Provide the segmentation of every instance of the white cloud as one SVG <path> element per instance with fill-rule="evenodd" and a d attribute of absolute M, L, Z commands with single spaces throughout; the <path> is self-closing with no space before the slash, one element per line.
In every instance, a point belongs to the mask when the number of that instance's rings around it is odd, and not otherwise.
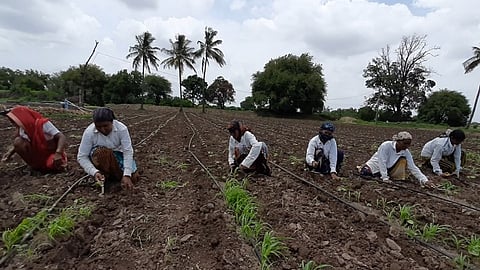
<path fill-rule="evenodd" d="M 375 0 L 275 0 L 271 1 L 251 0 L 218 1 L 210 0 L 169 0 L 161 1 L 105 0 L 101 1 L 85 0 L 64 0 L 48 1 L 6 0 L 0 7 L 0 56 L 3 65 L 15 69 L 37 69 L 50 74 L 85 62 L 93 47 L 95 39 L 100 41 L 96 56 L 91 60 L 109 73 L 115 73 L 122 69 L 131 69 L 131 62 L 125 58 L 129 47 L 135 43 L 135 36 L 145 31 L 151 32 L 156 39 L 156 45 L 161 48 L 170 46 L 169 39 L 174 39 L 176 34 L 185 34 L 195 47 L 197 40 L 203 39 L 204 27 L 208 26 L 218 31 L 217 38 L 224 40 L 220 48 L 224 52 L 227 64 L 223 69 L 211 62 L 207 73 L 207 79 L 210 83 L 219 75 L 231 81 L 237 91 L 237 105 L 250 93 L 251 74 L 263 69 L 266 62 L 289 53 L 295 54 L 308 53 L 313 56 L 315 62 L 322 65 L 328 86 L 326 105 L 332 108 L 361 107 L 365 96 L 373 91 L 364 87 L 363 69 L 387 44 L 396 49 L 403 35 L 426 34 L 429 46 L 441 46 L 437 57 L 432 58 L 425 64 L 435 70 L 433 78 L 437 83 L 437 89 L 446 88 L 463 92 L 468 99 L 473 102 L 478 84 L 478 69 L 465 76 L 461 63 L 472 55 L 471 46 L 479 46 L 480 18 L 476 13 L 477 0 L 417 0 L 413 1 Z M 162 69 L 157 72 L 171 81 L 174 94 L 178 95 L 177 70 Z M 192 75 L 193 71 L 187 70 L 185 76 Z"/>

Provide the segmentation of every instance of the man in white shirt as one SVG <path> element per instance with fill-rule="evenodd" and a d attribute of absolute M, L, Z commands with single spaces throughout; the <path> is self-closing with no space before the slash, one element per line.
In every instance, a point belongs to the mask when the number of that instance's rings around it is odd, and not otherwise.
<path fill-rule="evenodd" d="M 342 164 L 344 157 L 343 151 L 337 149 L 337 144 L 333 134 L 335 130 L 334 123 L 326 122 L 321 125 L 318 135 L 312 138 L 309 142 L 307 149 L 305 162 L 308 169 L 311 171 L 323 174 L 329 174 L 334 179 L 338 179 L 338 172 Z"/>
<path fill-rule="evenodd" d="M 462 166 L 465 162 L 465 152 L 462 151 L 461 144 L 465 139 L 465 133 L 461 130 L 457 129 L 455 130 L 448 130 L 443 134 L 436 138 L 426 143 L 423 148 L 420 156 L 427 161 L 424 165 L 432 169 L 435 174 L 444 177 L 448 177 L 452 173 L 458 178 Z"/>
<path fill-rule="evenodd" d="M 392 179 L 395 180 L 405 180 L 406 176 L 406 169 L 407 167 L 423 187 L 423 185 L 429 186 L 433 186 L 433 185 L 414 163 L 412 156 L 408 148 L 411 145 L 412 137 L 410 133 L 403 131 L 395 135 L 394 135 L 392 140 L 383 142 L 378 148 L 377 152 L 372 156 L 360 170 L 360 175 L 370 177 L 380 177 L 383 181 L 388 182 Z"/>
<path fill-rule="evenodd" d="M 97 108 L 93 113 L 93 123 L 88 126 L 84 131 L 77 155 L 77 160 L 86 173 L 94 177 L 96 181 L 107 181 L 106 184 L 114 184 L 120 182 L 122 187 L 129 190 L 133 189 L 133 184 L 139 181 L 139 176 L 133 156 L 133 149 L 128 129 L 125 125 L 116 119 L 112 110 L 108 108 Z"/>
<path fill-rule="evenodd" d="M 230 134 L 228 152 L 228 161 L 230 165 L 230 171 L 232 172 L 237 168 L 246 173 L 254 172 L 271 176 L 271 171 L 268 165 L 268 149 L 266 143 L 257 141 L 256 137 L 251 133 L 249 128 L 236 119 L 229 124 L 227 128 Z"/>

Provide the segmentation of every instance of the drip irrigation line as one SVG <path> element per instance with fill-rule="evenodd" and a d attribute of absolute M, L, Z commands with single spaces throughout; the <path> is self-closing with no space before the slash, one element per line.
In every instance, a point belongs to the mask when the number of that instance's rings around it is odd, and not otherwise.
<path fill-rule="evenodd" d="M 191 150 L 191 146 L 193 141 L 193 139 L 198 133 L 193 124 L 184 111 L 184 115 L 187 120 L 188 123 L 193 132 L 192 136 L 190 138 L 188 146 L 188 151 L 193 157 L 197 162 L 205 171 L 222 193 L 224 192 L 224 190 L 213 175 L 212 175 L 208 169 L 198 158 Z M 257 248 L 254 242 L 250 240 L 249 243 L 252 247 L 255 256 L 261 265 L 262 262 L 260 253 Z"/>
<path fill-rule="evenodd" d="M 471 205 L 466 204 L 459 202 L 451 200 L 442 196 L 434 194 L 429 192 L 425 192 L 417 190 L 407 187 L 398 184 L 392 183 L 387 183 L 390 185 L 404 189 L 409 191 L 412 192 L 435 198 L 453 204 L 467 208 L 471 210 L 478 211 L 480 211 L 480 209 L 475 207 Z"/>
<path fill-rule="evenodd" d="M 172 120 L 178 115 L 178 112 L 173 115 L 173 116 L 169 118 L 161 125 L 159 125 L 159 127 L 142 140 L 134 145 L 136 147 L 138 147 L 147 140 L 151 137 L 155 135 L 160 129 L 164 127 Z"/>
<path fill-rule="evenodd" d="M 13 245 L 12 249 L 5 254 L 0 260 L 0 266 L 4 264 L 9 258 L 15 254 L 16 250 L 16 246 L 20 246 L 21 245 L 38 229 L 41 224 L 41 222 L 39 222 L 39 223 L 24 235 L 19 243 L 15 245 Z M 77 180 L 59 197 L 52 205 L 52 206 L 47 209 L 47 213 L 50 213 L 63 198 L 76 186 L 83 180 L 89 176 L 90 175 L 85 175 Z"/>
<path fill-rule="evenodd" d="M 327 191 L 322 187 L 295 174 L 279 165 L 275 163 L 270 161 L 270 163 L 297 179 L 309 185 L 326 194 L 336 200 L 351 208 L 360 212 L 366 215 L 370 215 L 375 216 L 378 221 L 387 226 L 391 226 L 391 224 L 383 220 L 378 217 L 360 209 L 356 207 L 350 203 Z M 453 260 L 454 256 L 446 251 L 438 247 L 428 243 L 417 237 L 414 237 L 413 240 L 416 241 L 425 247 L 430 249 L 436 252 L 449 258 Z"/>

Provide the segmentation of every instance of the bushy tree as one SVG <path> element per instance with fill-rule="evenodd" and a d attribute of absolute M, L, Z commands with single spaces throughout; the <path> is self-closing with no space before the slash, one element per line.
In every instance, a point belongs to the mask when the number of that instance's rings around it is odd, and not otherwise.
<path fill-rule="evenodd" d="M 324 80 L 321 65 L 312 62 L 312 56 L 305 53 L 300 56 L 289 54 L 279 58 L 271 60 L 266 64 L 263 72 L 258 72 L 253 75 L 252 92 L 255 103 L 262 109 L 266 107 L 274 113 L 285 114 L 292 114 L 298 111 L 307 114 L 311 114 L 315 111 L 320 111 L 323 109 L 326 92 L 326 84 Z"/>
<path fill-rule="evenodd" d="M 368 121 L 372 121 L 375 119 L 376 113 L 372 108 L 368 106 L 364 106 L 364 107 L 359 108 L 358 113 L 358 115 L 361 120 Z"/>
<path fill-rule="evenodd" d="M 122 104 L 135 103 L 138 99 L 141 92 L 142 75 L 137 71 L 133 71 L 130 73 L 125 69 L 118 72 L 110 77 L 108 82 L 105 87 L 104 96 L 104 100 L 109 103 Z"/>
<path fill-rule="evenodd" d="M 247 96 L 244 101 L 243 100 L 240 104 L 240 107 L 244 110 L 248 110 L 252 111 L 255 110 L 255 103 L 253 97 L 249 96 Z"/>
<path fill-rule="evenodd" d="M 389 46 L 382 50 L 379 57 L 374 58 L 368 65 L 364 72 L 363 76 L 367 79 L 365 84 L 369 88 L 373 88 L 376 92 L 367 100 L 367 104 L 371 107 L 377 107 L 391 115 L 390 121 L 396 121 L 409 120 L 410 112 L 418 107 L 425 99 L 427 94 L 435 84 L 433 81 L 427 79 L 431 71 L 424 66 L 429 56 L 433 56 L 433 51 L 439 48 L 427 48 L 426 36 L 413 35 L 408 37 L 403 37 L 401 42 L 392 59 L 392 57 Z"/>
<path fill-rule="evenodd" d="M 208 88 L 206 92 L 206 100 L 217 105 L 220 109 L 225 109 L 225 104 L 228 103 L 234 102 L 235 91 L 232 84 L 227 80 L 220 76 L 215 79 L 215 80 Z"/>
<path fill-rule="evenodd" d="M 147 75 L 145 78 L 145 87 L 149 99 L 153 99 L 155 105 L 159 105 L 161 100 L 166 98 L 172 93 L 171 84 L 168 80 L 160 76 L 156 75 Z"/>
<path fill-rule="evenodd" d="M 203 93 L 207 86 L 207 83 L 201 78 L 196 75 L 191 75 L 182 81 L 182 85 L 185 89 L 183 95 L 185 99 L 189 99 L 192 103 L 196 104 L 196 102 L 200 102 L 200 100 L 203 100 Z"/>
<path fill-rule="evenodd" d="M 65 92 L 69 96 L 77 96 L 79 91 L 82 91 L 85 103 L 93 105 L 103 106 L 105 104 L 103 98 L 103 94 L 104 86 L 107 84 L 108 80 L 107 76 L 103 70 L 99 66 L 90 64 L 84 69 L 84 65 L 80 65 L 77 67 L 70 67 L 68 70 L 61 73 L 61 78 L 64 82 Z"/>
<path fill-rule="evenodd" d="M 459 92 L 442 89 L 442 90 L 432 93 L 419 108 L 418 113 L 418 119 L 425 122 L 436 124 L 447 124 L 451 126 L 461 126 L 466 124 L 471 110 L 467 100 L 463 94 Z"/>

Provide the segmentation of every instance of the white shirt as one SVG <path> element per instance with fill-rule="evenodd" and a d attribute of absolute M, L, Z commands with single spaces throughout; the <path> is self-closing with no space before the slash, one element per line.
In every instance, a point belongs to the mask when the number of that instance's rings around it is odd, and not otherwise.
<path fill-rule="evenodd" d="M 228 156 L 228 160 L 229 164 L 234 164 L 235 154 L 235 147 L 239 150 L 240 154 L 247 154 L 247 157 L 242 161 L 241 165 L 242 165 L 248 168 L 252 165 L 261 152 L 263 144 L 257 141 L 256 137 L 249 131 L 245 131 L 241 138 L 239 142 L 232 137 L 234 136 L 230 136 L 229 141 Z"/>
<path fill-rule="evenodd" d="M 407 166 L 410 171 L 419 181 L 422 184 L 426 183 L 428 179 L 420 170 L 415 164 L 412 157 L 411 153 L 408 149 L 397 152 L 396 149 L 396 141 L 384 141 L 379 147 L 377 151 L 366 163 L 370 168 L 373 174 L 380 172 L 382 180 L 388 180 L 389 178 L 387 171 L 387 169 L 392 167 L 397 161 L 401 157 L 405 157 L 407 162 Z"/>
<path fill-rule="evenodd" d="M 47 141 L 52 140 L 54 136 L 61 132 L 49 121 L 48 121 L 43 124 L 43 131 L 45 138 Z M 19 127 L 19 136 L 26 140 L 30 142 L 31 141 L 29 137 L 25 132 L 25 130 L 21 127 Z"/>
<path fill-rule="evenodd" d="M 440 167 L 439 162 L 443 156 L 448 156 L 454 153 L 454 159 L 457 172 L 460 171 L 461 165 L 461 145 L 452 145 L 449 137 L 438 137 L 430 141 L 425 144 L 421 152 L 421 156 L 424 157 L 430 158 L 430 163 L 433 168 L 433 172 L 439 175 L 443 173 Z"/>
<path fill-rule="evenodd" d="M 92 148 L 99 146 L 106 147 L 115 151 L 119 151 L 123 153 L 124 163 L 124 176 L 131 176 L 133 160 L 133 149 L 128 129 L 124 124 L 116 120 L 113 120 L 113 127 L 111 132 L 106 136 L 97 130 L 93 122 L 84 131 L 77 155 L 77 160 L 86 173 L 93 176 L 99 171 L 92 163 L 89 157 Z"/>
<path fill-rule="evenodd" d="M 311 167 L 314 160 L 315 151 L 319 149 L 323 149 L 323 153 L 328 159 L 330 163 L 330 173 L 336 173 L 337 157 L 337 147 L 336 140 L 333 138 L 329 140 L 324 144 L 321 141 L 318 135 L 310 139 L 308 146 L 306 154 L 306 161 Z"/>

